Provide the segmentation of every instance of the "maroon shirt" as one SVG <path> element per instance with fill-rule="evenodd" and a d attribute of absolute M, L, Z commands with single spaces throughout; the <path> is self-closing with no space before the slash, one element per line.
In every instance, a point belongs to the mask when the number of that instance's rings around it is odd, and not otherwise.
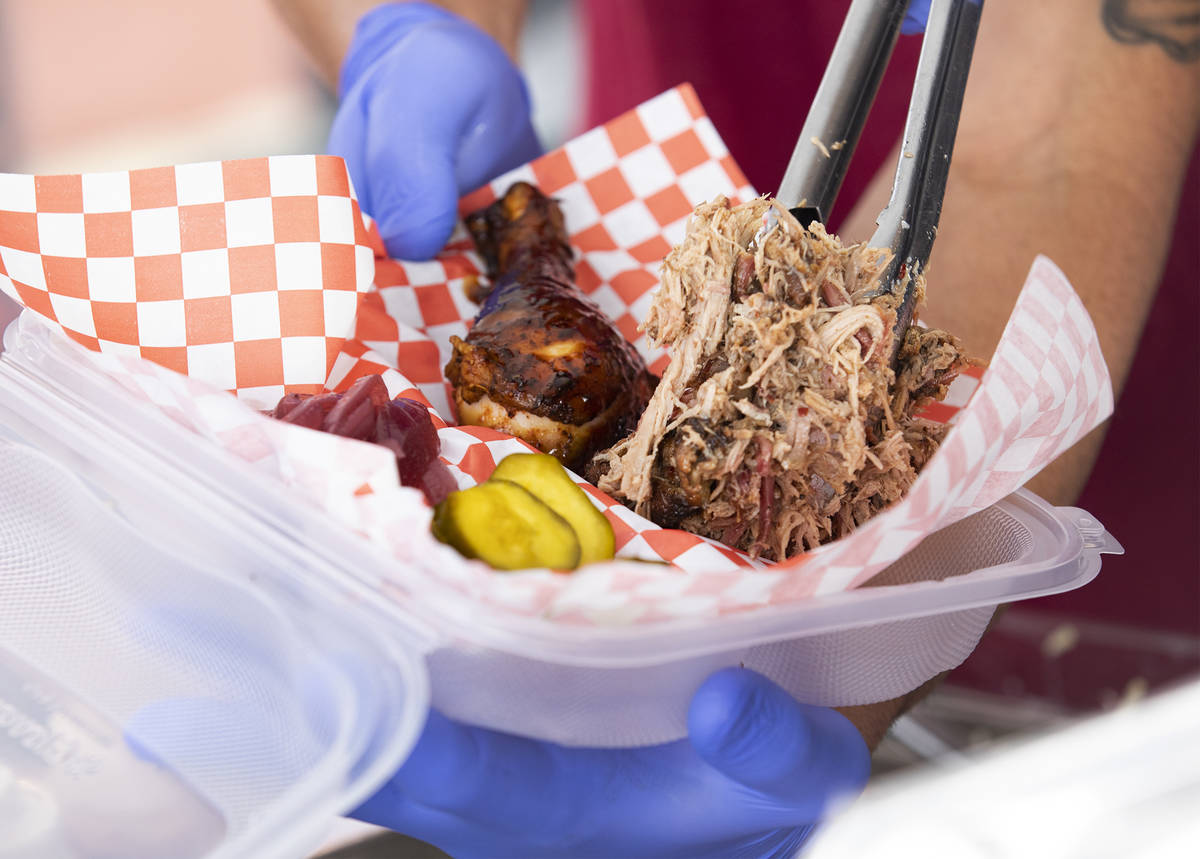
<path fill-rule="evenodd" d="M 1027 604 L 1038 609 L 1194 635 L 1200 634 L 1200 453 L 1200 347 L 1197 336 L 1200 259 L 1200 148 L 1190 167 L 1169 262 L 1132 369 L 1095 470 L 1078 504 L 1097 516 L 1127 549 L 1125 557 L 1105 559 L 1103 572 L 1095 582 L 1077 591 Z M 781 178 L 849 3 L 784 0 L 759 0 L 753 4 L 697 0 L 585 0 L 584 20 L 589 39 L 589 126 L 598 124 L 681 82 L 691 81 L 721 136 L 757 190 L 772 191 Z M 921 41 L 902 36 L 830 221 L 834 229 L 883 163 L 902 130 Z"/>

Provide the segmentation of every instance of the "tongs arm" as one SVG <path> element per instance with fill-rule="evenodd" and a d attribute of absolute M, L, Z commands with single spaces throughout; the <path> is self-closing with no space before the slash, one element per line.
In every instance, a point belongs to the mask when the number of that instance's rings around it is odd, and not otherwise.
<path fill-rule="evenodd" d="M 854 0 L 848 12 L 776 196 L 806 226 L 814 220 L 825 223 L 840 188 L 898 37 L 909 0 Z"/>
<path fill-rule="evenodd" d="M 925 31 L 890 200 L 881 213 L 870 246 L 890 248 L 893 257 L 874 295 L 888 294 L 908 275 L 893 337 L 893 360 L 901 345 L 913 316 L 916 279 L 929 257 L 936 233 L 983 0 L 933 0 Z M 909 0 L 853 0 L 777 195 L 806 228 L 814 220 L 824 223 L 834 203 L 895 44 Z"/>
<path fill-rule="evenodd" d="M 907 274 L 910 279 L 897 315 L 893 356 L 899 348 L 914 312 L 916 275 L 925 267 L 936 235 L 967 78 L 982 8 L 982 0 L 933 0 L 919 61 L 891 197 L 877 220 L 878 229 L 869 243 L 872 247 L 888 247 L 894 255 L 881 283 L 881 291 L 888 291 Z"/>

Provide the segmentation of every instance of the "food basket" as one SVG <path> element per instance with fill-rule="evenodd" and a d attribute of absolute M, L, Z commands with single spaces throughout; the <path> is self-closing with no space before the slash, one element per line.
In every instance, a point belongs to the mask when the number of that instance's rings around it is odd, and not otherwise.
<path fill-rule="evenodd" d="M 405 576 L 392 557 L 286 493 L 217 446 L 184 432 L 79 360 L 84 351 L 31 314 L 24 314 L 6 332 L 0 367 L 0 422 L 19 447 L 32 447 L 90 483 L 98 506 L 121 513 L 148 544 L 166 540 L 162 550 L 195 558 L 237 548 L 234 561 L 213 560 L 227 575 L 292 591 L 332 588 L 370 608 L 371 629 L 426 659 L 433 704 L 454 717 L 495 728 L 573 744 L 635 745 L 670 740 L 683 735 L 687 701 L 704 676 L 720 666 L 743 664 L 777 680 L 803 701 L 854 705 L 899 695 L 967 658 L 998 604 L 1073 589 L 1097 575 L 1101 553 L 1120 549 L 1096 520 L 1076 508 L 1055 508 L 1024 490 L 931 536 L 863 588 L 714 618 L 614 627 L 580 627 L 488 609 L 435 581 Z M 74 540 L 68 519 L 60 529 Z"/>
<path fill-rule="evenodd" d="M 460 288 L 473 270 L 461 252 L 414 265 L 376 258 L 343 169 L 328 159 L 290 157 L 83 177 L 0 177 L 0 263 L 27 310 L 5 332 L 0 364 L 0 720 L 0 787 L 37 806 L 42 824 L 22 836 L 38 855 L 84 856 L 104 820 L 115 845 L 106 855 L 163 855 L 161 842 L 122 841 L 144 808 L 68 809 L 59 753 L 30 756 L 29 737 L 45 735 L 104 750 L 73 783 L 104 795 L 106 772 L 166 785 L 160 795 L 194 823 L 194 855 L 264 855 L 266 842 L 295 848 L 333 814 L 349 810 L 404 759 L 430 706 L 469 723 L 567 744 L 616 747 L 681 738 L 689 696 L 714 668 L 741 664 L 763 672 L 806 703 L 852 706 L 900 695 L 967 658 L 998 604 L 1078 588 L 1097 574 L 1101 554 L 1121 549 L 1092 516 L 1016 491 L 934 533 L 885 513 L 866 557 L 824 552 L 808 577 L 753 567 L 720 546 L 634 522 L 619 504 L 608 510 L 625 531 L 623 559 L 566 577 L 543 571 L 500 577 L 433 541 L 416 491 L 396 485 L 394 460 L 366 446 L 261 418 L 285 386 L 311 392 L 365 372 L 392 373 L 390 387 L 423 395 L 443 414 L 448 404 L 438 347 L 475 312 Z M 681 87 L 495 182 L 464 205 L 486 204 L 509 180 L 534 180 L 563 201 L 580 261 L 580 283 L 652 362 L 658 359 L 635 331 L 663 252 L 680 238 L 690 206 L 717 193 L 751 194 L 689 89 Z M 1031 331 L 1059 325 L 1069 343 L 1033 342 L 1054 372 L 1035 389 L 1005 388 L 1017 405 L 996 442 L 973 424 L 960 433 L 960 457 L 991 456 L 976 498 L 1002 473 L 1011 485 L 1104 417 L 1112 400 L 1085 313 L 1053 264 L 1040 260 L 1034 271 L 1052 287 L 1032 295 Z M 467 486 L 517 442 L 443 428 L 443 456 Z M 219 343 L 192 312 L 243 307 Z M 1091 356 L 1081 369 L 1060 360 L 1070 346 Z M 323 329 L 297 313 L 315 296 Z M 1039 371 L 1026 354 L 997 372 Z M 143 295 L 171 281 L 172 271 L 183 296 Z M 935 509 L 948 483 L 934 483 L 925 501 Z M 302 445 L 273 448 L 267 429 Z M 258 372 L 276 354 L 281 375 Z M 671 559 L 670 569 L 636 559 Z"/>

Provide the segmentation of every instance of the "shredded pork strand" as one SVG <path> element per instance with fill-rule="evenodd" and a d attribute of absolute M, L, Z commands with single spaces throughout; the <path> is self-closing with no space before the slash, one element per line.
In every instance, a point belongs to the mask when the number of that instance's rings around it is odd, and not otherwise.
<path fill-rule="evenodd" d="M 940 442 L 944 428 L 913 416 L 922 405 L 943 396 L 951 380 L 967 362 L 956 340 L 945 332 L 909 327 L 894 373 L 890 365 L 892 333 L 904 282 L 891 294 L 875 294 L 890 253 L 861 245 L 845 246 L 816 222 L 806 230 L 782 205 L 764 197 L 736 207 L 722 197 L 695 209 L 684 240 L 664 261 L 661 281 L 644 326 L 652 342 L 666 346 L 672 357 L 634 433 L 595 457 L 587 473 L 599 487 L 663 526 L 684 528 L 768 559 L 779 560 L 845 534 L 901 497 Z M 918 303 L 923 297 L 923 281 L 917 280 Z"/>

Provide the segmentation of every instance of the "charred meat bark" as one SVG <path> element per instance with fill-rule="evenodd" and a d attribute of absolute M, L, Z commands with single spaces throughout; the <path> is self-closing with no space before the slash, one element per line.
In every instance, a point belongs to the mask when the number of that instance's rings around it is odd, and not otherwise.
<path fill-rule="evenodd" d="M 467 225 L 487 265 L 492 284 L 467 338 L 452 337 L 453 354 L 444 371 L 454 390 L 459 422 L 487 426 L 521 438 L 578 471 L 597 450 L 607 447 L 633 429 L 655 383 L 640 356 L 602 312 L 575 287 L 572 255 L 559 206 L 527 183 L 517 183 L 496 203 L 468 217 Z"/>

